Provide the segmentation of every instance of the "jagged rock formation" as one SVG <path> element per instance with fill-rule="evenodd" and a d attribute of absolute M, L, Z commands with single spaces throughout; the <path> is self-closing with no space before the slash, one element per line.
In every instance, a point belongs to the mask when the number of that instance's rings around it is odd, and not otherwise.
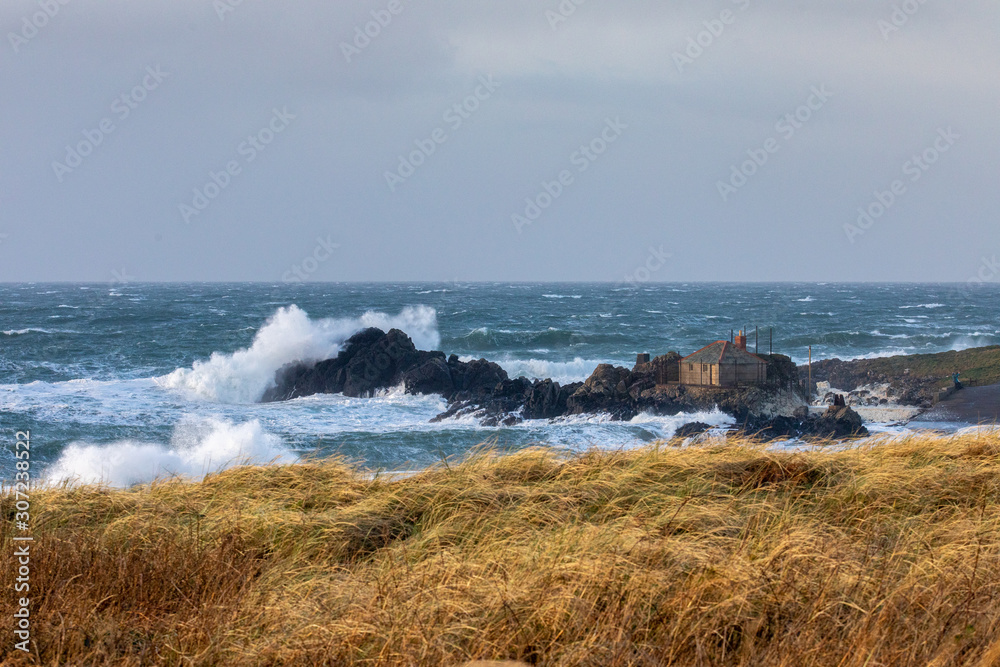
<path fill-rule="evenodd" d="M 265 393 L 262 402 L 282 401 L 319 393 L 340 393 L 354 397 L 370 396 L 382 389 L 403 385 L 408 393 L 442 395 L 448 402 L 448 410 L 434 419 L 439 420 L 470 414 L 486 425 L 510 425 L 526 419 L 550 419 L 583 413 L 605 413 L 624 421 L 644 412 L 665 415 L 719 409 L 735 416 L 745 429 L 753 424 L 761 433 L 769 429 L 779 435 L 785 430 L 849 435 L 863 430 L 853 411 L 812 420 L 792 416 L 804 403 L 791 381 L 798 371 L 788 358 L 777 355 L 769 356 L 769 384 L 728 389 L 657 384 L 680 359 L 680 354 L 672 352 L 630 369 L 601 364 L 585 382 L 563 385 L 551 380 L 511 379 L 501 366 L 483 359 L 466 362 L 442 352 L 417 350 L 409 336 L 395 328 L 387 333 L 371 327 L 352 336 L 337 357 L 315 363 L 295 363 L 278 371 L 274 386 Z"/>
<path fill-rule="evenodd" d="M 371 327 L 352 336 L 337 357 L 311 364 L 297 363 L 285 367 L 277 373 L 274 386 L 265 392 L 261 402 L 276 402 L 322 393 L 340 393 L 353 397 L 371 396 L 379 390 L 402 385 L 409 394 L 438 394 L 449 400 L 449 410 L 441 418 L 472 412 L 487 424 L 512 423 L 521 419 L 552 418 L 566 413 L 567 400 L 580 383 L 562 386 L 550 380 L 530 381 L 524 378 L 510 379 L 505 370 L 495 363 L 482 359 L 464 362 L 454 355 L 446 358 L 443 352 L 418 351 L 406 333 L 395 329 L 387 333 Z"/>
<path fill-rule="evenodd" d="M 681 439 L 688 438 L 703 434 L 711 429 L 711 425 L 701 422 L 692 422 L 682 426 L 675 431 L 674 438 L 679 438 Z"/>
<path fill-rule="evenodd" d="M 821 417 L 810 417 L 805 407 L 791 416 L 781 415 L 769 418 L 751 415 L 738 424 L 738 430 L 749 436 L 767 439 L 787 437 L 847 438 L 868 436 L 869 432 L 859 414 L 849 407 L 841 405 L 831 405 Z"/>

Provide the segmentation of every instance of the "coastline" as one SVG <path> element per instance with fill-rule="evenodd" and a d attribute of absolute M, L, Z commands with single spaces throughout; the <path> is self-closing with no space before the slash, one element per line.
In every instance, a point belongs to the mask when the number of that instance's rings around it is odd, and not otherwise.
<path fill-rule="evenodd" d="M 533 420 L 555 420 L 576 415 L 607 415 L 611 420 L 628 421 L 641 415 L 672 416 L 690 412 L 720 410 L 734 418 L 736 431 L 766 439 L 794 437 L 860 437 L 868 435 L 867 422 L 879 431 L 916 420 L 976 423 L 1000 418 L 995 408 L 987 416 L 988 399 L 975 402 L 975 408 L 937 416 L 928 408 L 955 395 L 941 388 L 943 368 L 969 373 L 979 382 L 1000 378 L 1000 346 L 928 355 L 913 355 L 844 362 L 838 359 L 818 361 L 809 368 L 797 367 L 789 357 L 778 354 L 756 355 L 746 352 L 746 338 L 738 335 L 736 345 L 722 340 L 709 346 L 721 353 L 757 366 L 756 380 L 715 386 L 688 383 L 682 375 L 689 366 L 676 351 L 655 357 L 641 353 L 633 369 L 601 363 L 585 381 L 563 385 L 551 379 L 511 378 L 501 366 L 484 358 L 465 361 L 441 351 L 421 351 L 403 331 L 368 328 L 350 337 L 335 357 L 315 362 L 289 364 L 277 372 L 273 384 L 261 401 L 272 404 L 317 394 L 339 394 L 361 398 L 394 386 L 409 394 L 439 394 L 449 407 L 431 422 L 470 418 L 486 426 L 510 426 Z M 677 432 L 699 433 L 709 427 L 691 422 Z M 850 390 L 836 388 L 832 382 L 849 382 Z M 708 365 L 698 362 L 703 373 Z"/>
<path fill-rule="evenodd" d="M 590 451 L 569 456 L 540 448 L 503 456 L 484 451 L 410 475 L 372 478 L 335 461 L 230 469 L 195 483 L 168 480 L 121 490 L 94 487 L 37 489 L 33 494 L 35 537 L 45 546 L 32 559 L 32 587 L 47 592 L 33 609 L 38 655 L 44 664 L 333 664 L 459 664 L 476 659 L 517 659 L 532 664 L 623 665 L 660 663 L 665 655 L 675 664 L 785 664 L 789 655 L 811 655 L 811 664 L 839 664 L 858 654 L 877 664 L 925 664 L 944 654 L 963 655 L 963 664 L 986 664 L 1000 600 L 995 586 L 969 584 L 1000 580 L 1000 508 L 995 490 L 1000 477 L 1000 434 L 985 433 L 946 437 L 912 436 L 853 446 L 832 442 L 802 451 L 773 451 L 748 439 L 686 447 L 652 446 L 626 451 Z M 0 567 L 14 568 L 13 548 L 0 549 Z M 0 511 L 12 511 L 14 497 L 3 495 Z M 13 613 L 11 598 L 4 598 L 0 613 Z"/>

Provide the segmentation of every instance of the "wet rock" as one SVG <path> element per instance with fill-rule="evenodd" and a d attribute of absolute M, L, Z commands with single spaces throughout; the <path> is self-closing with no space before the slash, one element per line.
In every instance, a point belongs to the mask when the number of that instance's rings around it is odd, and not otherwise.
<path fill-rule="evenodd" d="M 684 425 L 677 429 L 674 435 L 675 438 L 688 438 L 705 433 L 712 428 L 710 425 L 702 422 L 693 422 Z"/>
<path fill-rule="evenodd" d="M 510 425 L 526 419 L 552 419 L 568 415 L 602 413 L 619 420 L 628 420 L 641 413 L 664 415 L 719 409 L 736 417 L 745 433 L 765 433 L 775 436 L 817 432 L 838 434 L 855 433 L 864 428 L 853 411 L 826 415 L 812 420 L 805 414 L 791 413 L 802 403 L 794 388 L 781 385 L 789 372 L 778 371 L 779 384 L 732 388 L 693 387 L 664 382 L 681 357 L 673 352 L 629 369 L 606 364 L 599 366 L 585 382 L 562 385 L 552 380 L 530 380 L 522 377 L 512 378 L 498 364 L 482 359 L 465 362 L 441 352 L 417 350 L 408 336 L 397 329 L 386 332 L 372 328 L 353 335 L 335 359 L 289 365 L 276 374 L 275 385 L 263 396 L 266 403 L 322 393 L 341 393 L 353 397 L 370 396 L 379 390 L 402 385 L 409 394 L 439 394 L 448 401 L 448 409 L 433 421 L 471 417 L 486 425 Z M 695 433 L 703 424 L 688 425 L 680 433 Z M 773 355 L 779 370 L 786 358 Z"/>
<path fill-rule="evenodd" d="M 820 417 L 807 423 L 808 433 L 818 436 L 839 438 L 865 436 L 869 434 L 859 414 L 849 407 L 833 405 Z"/>

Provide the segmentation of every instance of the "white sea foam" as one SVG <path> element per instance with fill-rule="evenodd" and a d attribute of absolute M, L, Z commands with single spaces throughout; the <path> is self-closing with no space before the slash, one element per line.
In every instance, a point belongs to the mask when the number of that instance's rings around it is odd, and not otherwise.
<path fill-rule="evenodd" d="M 218 419 L 182 421 L 175 429 L 169 445 L 129 440 L 103 445 L 80 442 L 71 443 L 62 452 L 58 460 L 47 472 L 46 478 L 51 483 L 102 484 L 121 487 L 173 476 L 200 479 L 209 473 L 242 464 L 291 463 L 297 458 L 276 435 L 269 433 L 255 420 L 240 424 Z"/>
<path fill-rule="evenodd" d="M 207 360 L 195 362 L 191 369 L 179 369 L 156 380 L 160 385 L 213 401 L 225 403 L 252 403 L 258 401 L 273 381 L 276 371 L 286 364 L 298 361 L 317 361 L 335 356 L 344 342 L 353 334 L 367 327 L 377 327 L 385 330 L 397 328 L 407 333 L 419 349 L 435 350 L 440 343 L 435 309 L 422 306 L 404 308 L 398 316 L 371 311 L 358 318 L 333 318 L 313 320 L 295 305 L 278 310 L 257 333 L 250 347 L 229 354 L 216 352 Z"/>
<path fill-rule="evenodd" d="M 663 438 L 672 438 L 678 429 L 688 423 L 701 422 L 715 429 L 727 428 L 737 423 L 734 417 L 716 408 L 715 410 L 690 413 L 682 413 L 670 416 L 657 416 L 643 413 L 633 418 L 629 423 L 650 426 L 659 429 Z"/>
<path fill-rule="evenodd" d="M 967 336 L 960 336 L 953 341 L 950 350 L 959 351 L 996 344 L 996 340 L 993 336 L 981 337 L 976 336 L 981 332 L 977 332 Z"/>
<path fill-rule="evenodd" d="M 844 361 L 865 360 L 904 355 L 913 354 L 915 348 L 890 348 L 859 355 L 851 355 L 837 356 Z"/>
<path fill-rule="evenodd" d="M 538 359 L 502 359 L 495 361 L 513 378 L 523 376 L 532 379 L 551 379 L 562 384 L 586 380 L 600 364 L 605 362 L 584 359 L 577 356 L 573 361 L 564 362 L 550 361 Z"/>
<path fill-rule="evenodd" d="M 736 422 L 733 417 L 716 409 L 712 411 L 685 413 L 669 416 L 641 414 L 626 422 L 616 421 L 608 414 L 585 414 L 562 417 L 551 421 L 545 420 L 527 421 L 517 427 L 531 431 L 542 428 L 544 441 L 578 450 L 593 447 L 604 449 L 625 449 L 640 446 L 645 443 L 671 439 L 682 425 L 694 422 L 701 422 L 710 426 L 709 436 L 720 435 Z"/>
<path fill-rule="evenodd" d="M 928 304 L 921 304 L 915 305 L 899 306 L 899 309 L 914 309 L 918 308 L 933 309 L 945 307 L 945 304 L 937 303 L 930 303 Z"/>
<path fill-rule="evenodd" d="M 19 336 L 33 333 L 50 334 L 78 334 L 78 331 L 68 330 L 52 330 L 40 328 L 25 328 L 23 329 L 17 329 L 5 330 L 1 333 L 8 336 Z"/>

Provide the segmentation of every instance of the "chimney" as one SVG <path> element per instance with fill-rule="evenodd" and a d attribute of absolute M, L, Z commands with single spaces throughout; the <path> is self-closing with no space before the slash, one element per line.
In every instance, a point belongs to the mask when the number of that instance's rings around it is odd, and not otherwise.
<path fill-rule="evenodd" d="M 742 329 L 739 334 L 735 338 L 735 345 L 740 349 L 746 351 L 747 345 L 747 337 Z"/>
<path fill-rule="evenodd" d="M 637 356 L 636 366 L 637 365 L 645 364 L 650 362 L 650 353 L 639 353 Z"/>

